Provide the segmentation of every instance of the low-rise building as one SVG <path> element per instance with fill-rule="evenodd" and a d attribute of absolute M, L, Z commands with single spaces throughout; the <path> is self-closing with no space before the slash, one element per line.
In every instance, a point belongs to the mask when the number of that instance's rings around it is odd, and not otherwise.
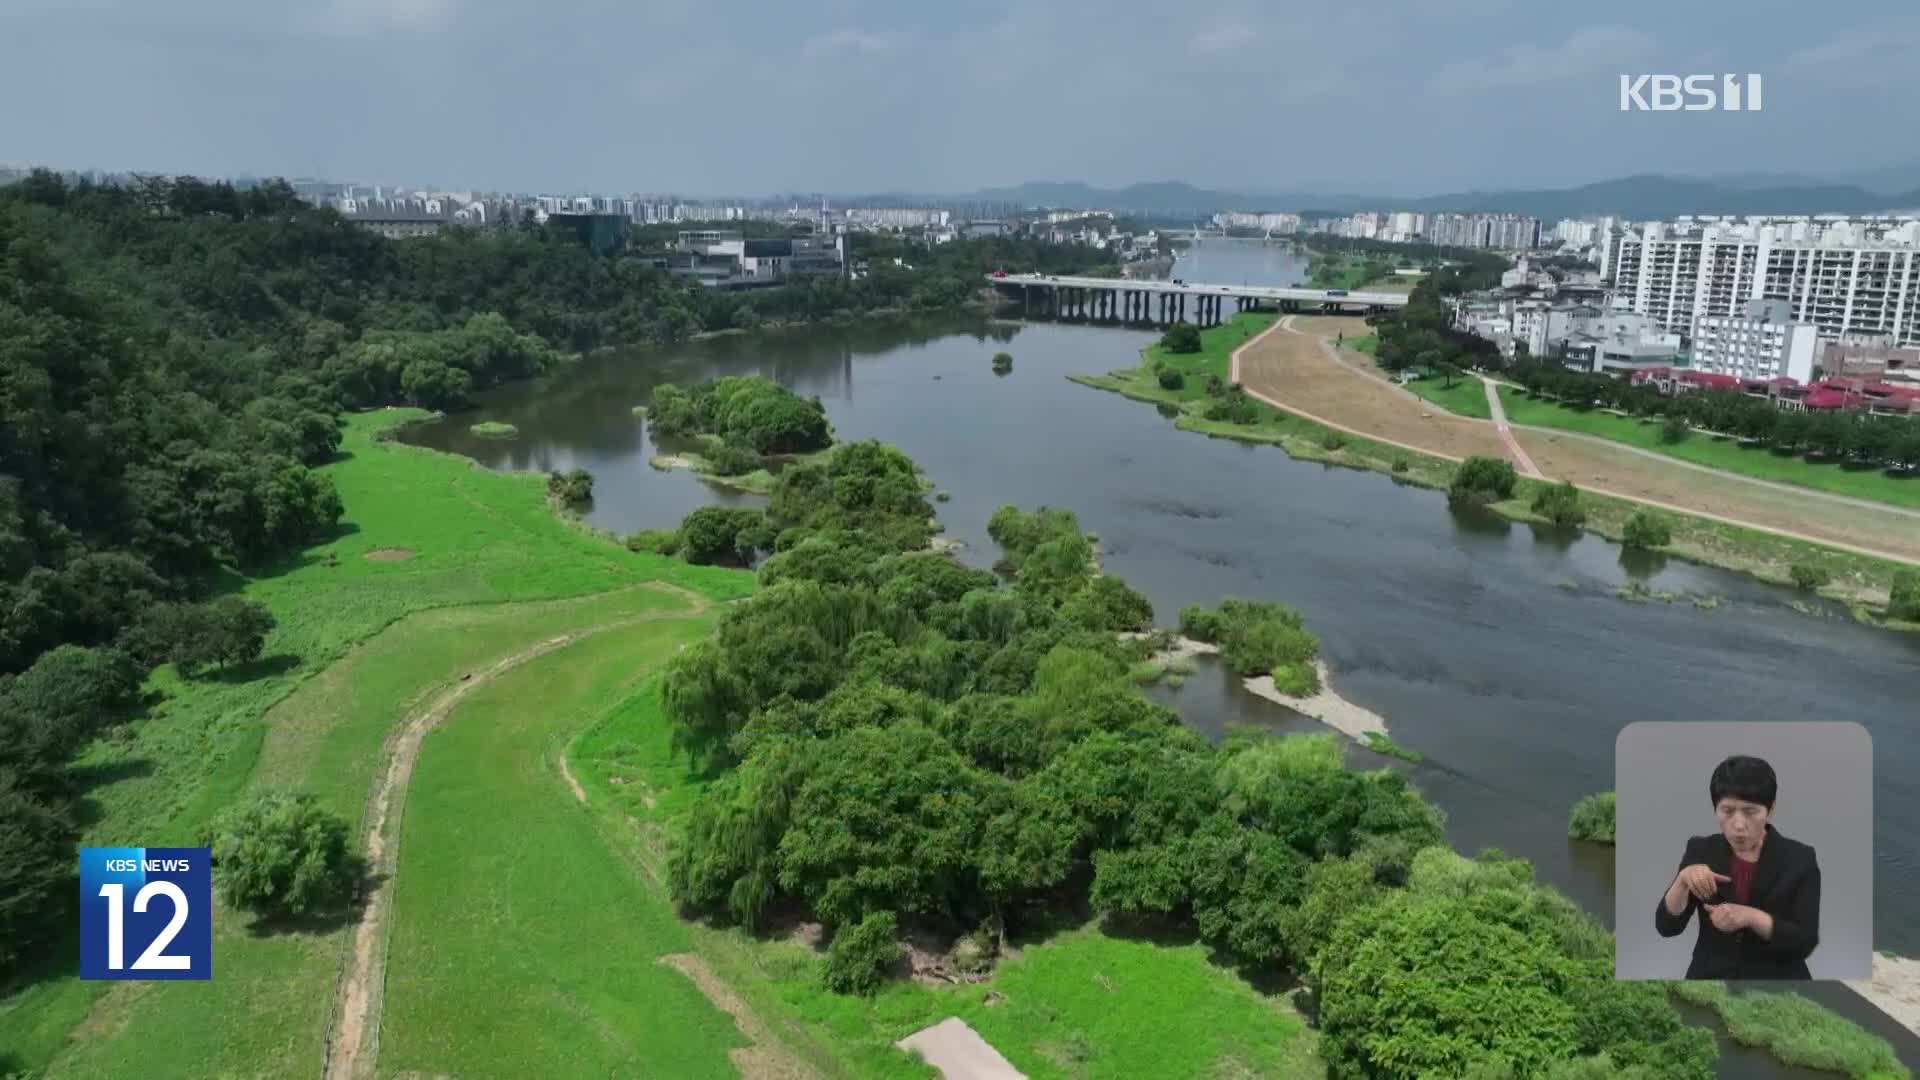
<path fill-rule="evenodd" d="M 1694 369 L 1748 379 L 1766 380 L 1782 376 L 1799 382 L 1812 382 L 1818 333 L 1814 324 L 1793 322 L 1789 302 L 1782 300 L 1749 300 L 1736 316 L 1704 315 L 1696 321 L 1691 353 Z"/>
<path fill-rule="evenodd" d="M 1920 382 L 1920 345 L 1899 346 L 1895 344 L 1891 336 L 1882 334 L 1842 334 L 1838 338 L 1824 343 L 1817 365 L 1822 375 L 1831 378 L 1860 378 L 1891 383 Z"/>

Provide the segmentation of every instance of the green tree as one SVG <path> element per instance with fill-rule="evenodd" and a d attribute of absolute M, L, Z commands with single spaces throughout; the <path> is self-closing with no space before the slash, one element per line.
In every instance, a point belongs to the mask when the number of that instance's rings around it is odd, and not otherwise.
<path fill-rule="evenodd" d="M 1163 367 L 1158 370 L 1156 378 L 1159 386 L 1163 389 L 1177 391 L 1184 388 L 1185 380 L 1183 373 L 1176 369 L 1168 367 Z"/>
<path fill-rule="evenodd" d="M 1537 1075 L 1554 1062 L 1574 1056 L 1579 1047 L 1579 1016 L 1559 991 L 1580 972 L 1550 941 L 1511 925 L 1487 904 L 1460 897 L 1392 894 L 1345 917 L 1319 955 L 1318 998 L 1323 1051 L 1331 1075 L 1454 1075 L 1486 1055 L 1499 1055 L 1523 1075 Z"/>
<path fill-rule="evenodd" d="M 1910 621 L 1920 621 L 1920 573 L 1913 570 L 1901 570 L 1894 575 L 1890 591 L 1889 615 L 1894 618 Z"/>
<path fill-rule="evenodd" d="M 1196 325 L 1182 321 L 1173 324 L 1163 335 L 1159 345 L 1168 352 L 1179 354 L 1189 354 L 1201 352 L 1202 346 L 1201 333 Z"/>
<path fill-rule="evenodd" d="M 1824 586 L 1831 581 L 1831 574 L 1824 567 L 1806 563 L 1795 563 L 1790 566 L 1790 577 L 1796 587 L 1805 590 L 1814 590 Z"/>
<path fill-rule="evenodd" d="M 1585 796 L 1575 804 L 1570 815 L 1569 834 L 1572 838 L 1612 844 L 1615 838 L 1615 792 L 1608 791 Z"/>
<path fill-rule="evenodd" d="M 1629 516 L 1623 528 L 1622 542 L 1625 547 L 1633 549 L 1653 550 L 1671 544 L 1671 526 L 1666 517 L 1658 512 L 1643 508 L 1635 511 Z"/>
<path fill-rule="evenodd" d="M 896 937 L 896 918 L 891 911 L 876 911 L 837 931 L 829 947 L 824 974 L 825 985 L 830 991 L 841 994 L 872 995 L 884 984 L 899 961 L 901 949 Z"/>
<path fill-rule="evenodd" d="M 1573 526 L 1583 525 L 1587 517 L 1577 487 L 1570 481 L 1564 481 L 1538 489 L 1531 506 L 1533 512 L 1543 516 L 1556 525 Z"/>
<path fill-rule="evenodd" d="M 592 502 L 594 478 L 588 470 L 576 467 L 565 473 L 554 471 L 549 473 L 547 485 L 548 496 L 566 507 L 575 508 Z"/>
<path fill-rule="evenodd" d="M 349 848 L 349 829 L 344 819 L 321 808 L 309 795 L 266 791 L 220 815 L 207 829 L 202 841 L 211 847 L 215 880 L 226 903 L 263 915 L 288 915 L 327 910 L 348 900 L 365 872 L 364 861 Z"/>
<path fill-rule="evenodd" d="M 1449 488 L 1449 501 L 1457 505 L 1471 504 L 1482 505 L 1511 498 L 1518 481 L 1517 473 L 1512 463 L 1504 459 L 1470 456 L 1456 469 Z"/>

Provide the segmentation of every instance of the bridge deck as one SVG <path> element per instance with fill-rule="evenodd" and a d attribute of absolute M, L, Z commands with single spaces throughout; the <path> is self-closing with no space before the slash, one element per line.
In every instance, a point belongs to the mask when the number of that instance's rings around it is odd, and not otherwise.
<path fill-rule="evenodd" d="M 1263 300 L 1283 300 L 1382 307 L 1402 307 L 1408 302 L 1407 294 L 1359 291 L 1348 291 L 1342 295 L 1334 295 L 1335 291 L 1310 288 L 1220 284 L 1191 282 L 1184 284 L 1160 281 L 1072 276 L 1050 276 L 1034 274 L 1008 275 L 999 277 L 989 276 L 988 280 L 995 285 L 1030 285 L 1186 295 L 1220 295 Z"/>

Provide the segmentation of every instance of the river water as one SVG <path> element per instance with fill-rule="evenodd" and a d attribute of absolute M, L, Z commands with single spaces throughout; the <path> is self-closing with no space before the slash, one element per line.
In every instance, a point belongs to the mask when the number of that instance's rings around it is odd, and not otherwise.
<path fill-rule="evenodd" d="M 1849 719 L 1865 724 L 1875 740 L 1875 946 L 1912 956 L 1920 943 L 1920 638 L 1794 611 L 1790 592 L 1692 564 L 1626 565 L 1613 544 L 1450 511 L 1442 494 L 1398 485 L 1382 475 L 1293 461 L 1282 452 L 1179 432 L 1150 406 L 1070 383 L 1064 376 L 1130 366 L 1152 334 L 1112 328 L 946 318 L 810 329 L 598 354 L 554 376 L 493 391 L 476 411 L 410 430 L 408 439 L 504 469 L 591 469 L 597 483 L 590 523 L 620 532 L 673 525 L 700 504 L 760 502 L 648 464 L 657 450 L 632 410 L 660 383 L 757 372 L 825 402 L 839 439 L 879 438 L 906 450 L 950 497 L 938 517 L 972 562 L 991 562 L 986 520 L 998 504 L 1066 506 L 1099 536 L 1106 567 L 1146 593 L 1167 625 L 1183 605 L 1234 595 L 1283 601 L 1304 611 L 1344 696 L 1385 716 L 1397 741 L 1427 756 L 1410 775 L 1448 815 L 1451 841 L 1464 852 L 1492 846 L 1532 859 L 1540 875 L 1612 924 L 1612 853 L 1566 838 L 1568 808 L 1582 794 L 1611 788 L 1614 738 L 1625 724 L 1640 720 Z M 1235 722 L 1303 730 L 1317 726 L 1249 695 L 1216 668 L 1163 695 L 1197 728 L 1216 734 Z M 1303 277 L 1304 259 L 1275 244 L 1212 240 L 1182 257 L 1173 274 L 1191 281 L 1290 283 Z M 1812 987 L 1812 995 L 1895 1040 L 1907 1060 L 1920 1062 L 1920 1044 L 1839 986 Z M 1614 590 L 1632 579 L 1659 590 L 1718 599 L 1719 606 L 1619 600 Z M 512 422 L 521 434 L 511 443 L 475 438 L 466 428 L 481 419 Z M 1796 1075 L 1737 1052 L 1723 1075 Z M 988 361 L 1001 349 L 1015 356 L 1012 374 L 995 377 Z"/>

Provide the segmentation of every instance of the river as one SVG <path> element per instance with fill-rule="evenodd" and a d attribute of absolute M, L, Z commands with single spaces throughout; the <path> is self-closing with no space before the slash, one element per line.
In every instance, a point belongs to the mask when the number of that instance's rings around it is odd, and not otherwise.
<path fill-rule="evenodd" d="M 595 355 L 554 376 L 493 391 L 476 411 L 410 430 L 408 439 L 506 469 L 591 469 L 597 481 L 590 523 L 620 532 L 672 526 L 697 505 L 760 501 L 714 489 L 686 472 L 651 469 L 655 447 L 632 411 L 658 383 L 757 372 L 825 402 L 839 439 L 878 438 L 904 448 L 951 497 L 938 516 L 972 562 L 992 561 L 985 523 L 998 504 L 1066 506 L 1099 536 L 1106 568 L 1145 592 L 1167 625 L 1184 605 L 1233 595 L 1285 601 L 1305 612 L 1344 696 L 1387 717 L 1396 741 L 1427 756 L 1410 774 L 1447 815 L 1454 846 L 1469 852 L 1491 846 L 1532 859 L 1542 877 L 1612 924 L 1612 854 L 1566 838 L 1568 808 L 1580 794 L 1611 788 L 1616 733 L 1633 720 L 1853 719 L 1875 739 L 1875 947 L 1920 953 L 1920 638 L 1794 611 L 1790 592 L 1686 562 L 1625 568 L 1618 548 L 1598 538 L 1539 535 L 1530 527 L 1450 512 L 1442 494 L 1394 484 L 1388 476 L 1293 461 L 1283 453 L 1177 431 L 1150 406 L 1067 382 L 1065 376 L 1130 366 L 1152 334 L 1120 329 L 960 317 L 778 332 Z M 1195 281 L 1292 283 L 1303 275 L 1304 259 L 1275 244 L 1204 240 L 1178 262 L 1173 275 Z M 1233 722 L 1274 723 L 1285 711 L 1250 696 L 1216 670 L 1165 693 L 1195 728 L 1217 733 Z M 1894 1040 L 1907 1061 L 1920 1061 L 1920 1044 L 1841 987 L 1820 986 L 1812 994 Z M 1719 598 L 1719 607 L 1619 600 L 1614 590 L 1632 578 L 1656 590 Z M 466 427 L 483 419 L 515 423 L 520 437 L 506 443 L 471 436 Z M 1739 1055 L 1739 1075 L 1792 1075 Z M 1016 358 L 1010 375 L 994 376 L 989 357 L 1003 349 Z"/>

